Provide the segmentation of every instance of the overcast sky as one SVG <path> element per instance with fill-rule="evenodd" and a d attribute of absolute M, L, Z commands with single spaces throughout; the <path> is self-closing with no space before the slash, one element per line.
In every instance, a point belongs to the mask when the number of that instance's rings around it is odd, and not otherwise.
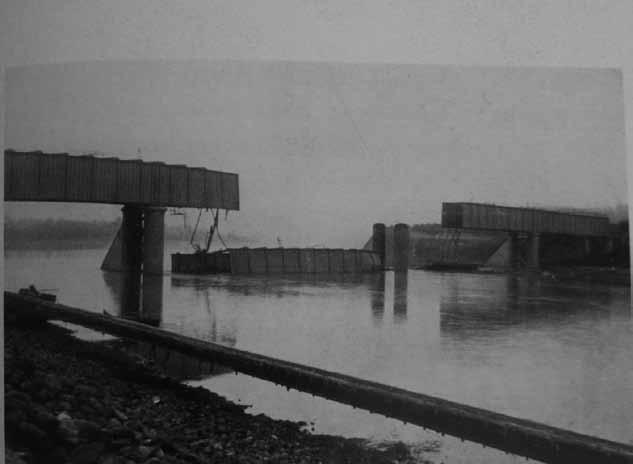
<path fill-rule="evenodd" d="M 15 68 L 7 70 L 6 146 L 20 150 L 67 151 L 73 153 L 97 151 L 122 157 L 135 157 L 139 148 L 143 158 L 237 172 L 240 176 L 242 211 L 231 216 L 226 228 L 274 242 L 278 235 L 285 244 L 307 245 L 322 242 L 334 245 L 356 246 L 366 238 L 373 222 L 439 222 L 442 201 L 471 201 L 518 205 L 565 206 L 585 208 L 610 207 L 626 200 L 624 117 L 621 72 L 607 69 L 487 68 L 418 65 L 309 63 L 270 61 L 158 61 L 150 62 L 100 62 Z M 7 205 L 9 216 L 117 217 L 118 207 L 71 207 L 48 205 Z"/>

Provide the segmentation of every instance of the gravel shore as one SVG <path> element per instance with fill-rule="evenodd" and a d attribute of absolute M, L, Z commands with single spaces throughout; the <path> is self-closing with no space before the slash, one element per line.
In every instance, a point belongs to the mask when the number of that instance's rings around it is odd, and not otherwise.
<path fill-rule="evenodd" d="M 49 324 L 29 328 L 7 323 L 5 331 L 5 424 L 8 462 L 21 463 L 125 464 L 138 463 L 254 463 L 260 462 L 303 463 L 416 463 L 407 447 L 397 443 L 377 450 L 363 441 L 308 433 L 303 424 L 247 414 L 244 409 L 205 389 L 191 387 L 165 376 L 122 351 L 106 343 L 87 342 L 72 337 L 66 329 Z"/>

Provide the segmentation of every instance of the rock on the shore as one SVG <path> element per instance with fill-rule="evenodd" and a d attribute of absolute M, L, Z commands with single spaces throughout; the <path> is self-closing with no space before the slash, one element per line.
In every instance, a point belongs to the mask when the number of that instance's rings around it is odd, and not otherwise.
<path fill-rule="evenodd" d="M 24 463 L 46 463 L 101 464 L 234 462 L 239 463 L 272 462 L 301 463 L 376 463 L 413 462 L 405 447 L 398 447 L 398 452 L 378 450 L 344 438 L 314 435 L 305 430 L 305 424 L 274 420 L 262 415 L 252 416 L 244 412 L 244 408 L 202 388 L 189 387 L 159 374 L 148 364 L 140 364 L 122 352 L 101 344 L 93 344 L 73 338 L 65 330 L 49 325 L 29 329 L 8 324 L 5 329 L 5 417 L 7 444 L 7 462 Z M 24 452 L 18 456 L 14 451 Z"/>

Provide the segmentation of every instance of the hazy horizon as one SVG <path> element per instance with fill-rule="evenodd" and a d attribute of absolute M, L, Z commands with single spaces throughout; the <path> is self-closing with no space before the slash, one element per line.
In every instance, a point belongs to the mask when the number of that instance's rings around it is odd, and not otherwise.
<path fill-rule="evenodd" d="M 6 148 L 77 153 L 99 152 L 126 158 L 142 158 L 236 172 L 240 175 L 241 212 L 231 212 L 222 230 L 261 237 L 265 244 L 275 244 L 279 236 L 285 245 L 361 246 L 375 222 L 439 223 L 442 201 L 472 201 L 512 205 L 594 209 L 612 208 L 627 201 L 622 77 L 619 71 L 609 69 L 456 67 L 450 66 L 239 61 L 97 62 L 11 68 L 7 72 Z M 52 217 L 110 219 L 120 215 L 118 205 L 6 204 L 7 217 Z"/>

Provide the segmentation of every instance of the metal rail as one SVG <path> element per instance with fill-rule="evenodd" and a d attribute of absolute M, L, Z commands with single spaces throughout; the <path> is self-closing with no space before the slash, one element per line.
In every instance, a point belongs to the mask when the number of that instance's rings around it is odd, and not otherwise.
<path fill-rule="evenodd" d="M 514 454 L 550 463 L 633 463 L 633 446 L 586 435 L 486 410 L 345 375 L 260 355 L 172 333 L 135 322 L 83 310 L 5 291 L 5 313 L 17 315 L 25 314 L 44 319 L 64 321 L 120 336 L 157 344 L 193 356 L 219 363 L 242 373 L 267 380 L 342 403 L 401 420 Z"/>

